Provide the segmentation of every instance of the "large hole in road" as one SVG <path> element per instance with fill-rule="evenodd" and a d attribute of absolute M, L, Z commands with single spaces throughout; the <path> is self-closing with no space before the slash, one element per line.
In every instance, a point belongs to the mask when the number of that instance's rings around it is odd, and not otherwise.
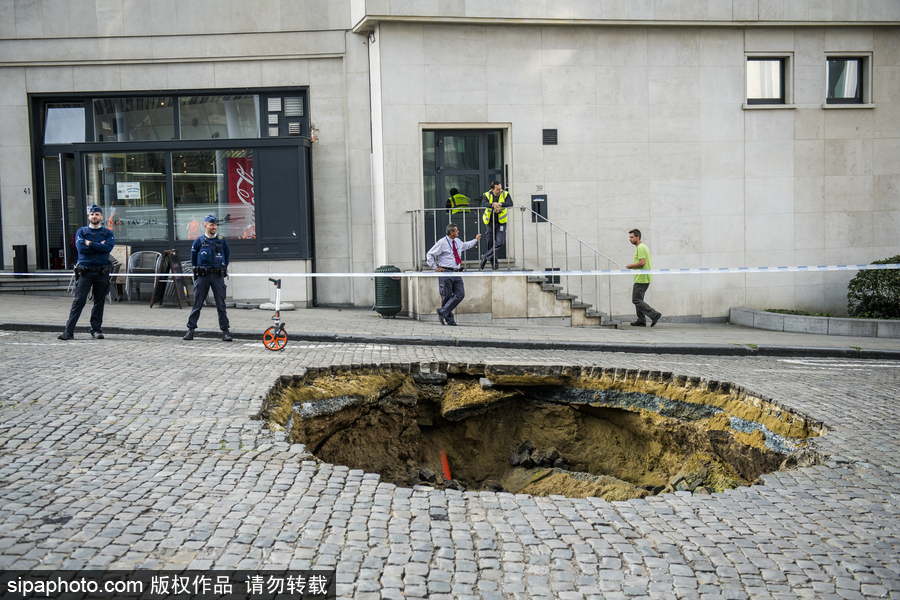
<path fill-rule="evenodd" d="M 321 369 L 282 379 L 271 389 L 260 415 L 272 429 L 283 430 L 291 443 L 302 443 L 320 460 L 380 474 L 383 480 L 402 486 L 427 485 L 441 489 L 492 490 L 536 495 L 593 496 L 613 501 L 676 491 L 710 493 L 752 484 L 758 477 L 788 464 L 818 459 L 804 441 L 825 432 L 825 426 L 747 389 L 725 382 L 678 376 L 668 372 L 618 369 L 414 364 L 402 369 Z"/>

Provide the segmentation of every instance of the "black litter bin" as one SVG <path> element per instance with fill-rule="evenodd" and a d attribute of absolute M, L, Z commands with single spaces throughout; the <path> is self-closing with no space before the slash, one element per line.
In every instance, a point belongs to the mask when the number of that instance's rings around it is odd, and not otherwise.
<path fill-rule="evenodd" d="M 14 256 L 13 259 L 13 273 L 22 274 L 28 273 L 27 250 L 27 245 L 13 245 Z M 16 277 L 25 277 L 25 275 L 16 275 Z"/>
<path fill-rule="evenodd" d="M 375 277 L 375 303 L 374 310 L 380 314 L 383 318 L 394 318 L 402 309 L 400 277 L 383 277 Z M 400 269 L 391 265 L 386 265 L 377 268 L 375 272 L 380 273 L 401 273 Z"/>

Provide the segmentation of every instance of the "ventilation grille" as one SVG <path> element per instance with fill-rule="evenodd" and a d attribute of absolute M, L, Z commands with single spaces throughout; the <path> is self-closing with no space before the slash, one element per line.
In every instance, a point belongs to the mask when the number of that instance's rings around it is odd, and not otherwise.
<path fill-rule="evenodd" d="M 557 129 L 543 129 L 543 145 L 558 145 L 558 138 Z"/>
<path fill-rule="evenodd" d="M 294 135 L 298 136 L 301 135 L 301 123 L 288 123 L 288 131 L 289 135 Z"/>
<path fill-rule="evenodd" d="M 284 115 L 287 117 L 303 117 L 303 97 L 289 97 L 284 99 Z"/>
<path fill-rule="evenodd" d="M 268 100 L 268 112 L 281 112 L 281 98 L 274 98 L 270 97 Z"/>

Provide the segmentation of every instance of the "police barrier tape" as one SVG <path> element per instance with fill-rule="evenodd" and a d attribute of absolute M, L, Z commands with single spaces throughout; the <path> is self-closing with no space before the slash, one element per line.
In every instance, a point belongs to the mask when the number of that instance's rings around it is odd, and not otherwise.
<path fill-rule="evenodd" d="M 408 277 L 438 277 L 451 275 L 466 277 L 507 277 L 527 275 L 532 276 L 577 276 L 642 275 L 735 274 L 840 271 L 889 270 L 900 269 L 900 264 L 869 264 L 862 265 L 789 266 L 767 267 L 682 268 L 678 269 L 604 270 L 530 271 L 526 270 L 496 271 L 464 271 L 460 272 L 410 271 L 383 272 L 329 273 L 229 273 L 228 277 L 300 278 L 385 277 L 395 278 Z M 124 278 L 133 277 L 146 278 L 155 277 L 166 278 L 177 277 L 192 278 L 190 273 L 176 275 L 170 273 L 112 273 L 111 277 Z M 64 271 L 54 273 L 3 273 L 7 276 L 28 277 L 59 277 Z"/>

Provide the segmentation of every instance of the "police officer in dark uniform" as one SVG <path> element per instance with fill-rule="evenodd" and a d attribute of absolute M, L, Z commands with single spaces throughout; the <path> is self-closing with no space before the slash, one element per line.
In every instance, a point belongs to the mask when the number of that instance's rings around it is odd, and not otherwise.
<path fill-rule="evenodd" d="M 225 307 L 226 289 L 224 279 L 227 275 L 227 267 L 229 263 L 229 246 L 224 237 L 217 234 L 218 219 L 213 215 L 208 215 L 205 219 L 204 225 L 206 232 L 193 241 L 191 252 L 191 263 L 193 267 L 194 287 L 194 305 L 188 320 L 186 333 L 182 338 L 187 341 L 193 340 L 194 334 L 202 307 L 208 295 L 210 289 L 212 289 L 218 314 L 219 326 L 223 333 L 223 341 L 229 342 L 233 340 L 229 330 L 229 322 Z"/>
<path fill-rule="evenodd" d="M 85 305 L 89 292 L 93 292 L 93 306 L 90 319 L 92 338 L 103 339 L 102 326 L 105 299 L 109 291 L 109 265 L 110 253 L 115 244 L 113 231 L 103 226 L 103 214 L 99 206 L 93 204 L 89 209 L 89 225 L 78 229 L 75 239 L 75 243 L 78 253 L 78 261 L 75 267 L 76 277 L 75 296 L 65 330 L 57 338 L 61 340 L 74 340 L 74 329 Z"/>

